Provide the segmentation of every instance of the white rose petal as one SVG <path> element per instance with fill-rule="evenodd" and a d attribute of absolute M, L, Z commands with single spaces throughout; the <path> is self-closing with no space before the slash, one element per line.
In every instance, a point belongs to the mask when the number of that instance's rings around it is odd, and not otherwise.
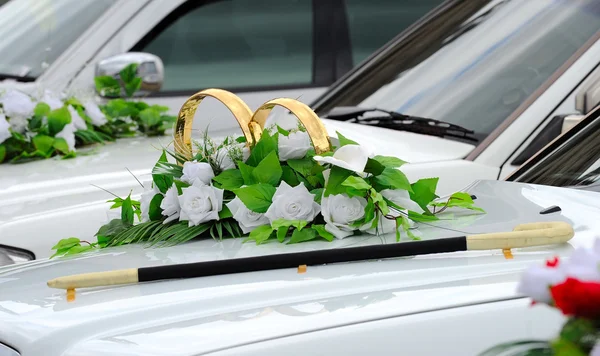
<path fill-rule="evenodd" d="M 179 199 L 177 187 L 173 184 L 166 192 L 165 196 L 162 201 L 160 207 L 162 210 L 162 215 L 167 217 L 163 223 L 165 224 L 175 220 L 179 219 L 180 213 L 181 208 L 180 207 Z"/>
<path fill-rule="evenodd" d="M 194 184 L 197 180 L 206 185 L 210 185 L 212 179 L 215 175 L 210 164 L 203 162 L 195 162 L 189 161 L 184 163 L 183 168 L 183 174 L 181 180 L 189 184 Z"/>
<path fill-rule="evenodd" d="M 9 129 L 10 125 L 6 118 L 4 114 L 0 114 L 0 144 L 1 144 L 6 140 L 11 137 L 11 133 Z"/>
<path fill-rule="evenodd" d="M 251 154 L 249 147 L 247 147 L 244 143 L 243 146 L 242 151 L 243 161 L 246 162 L 250 156 L 250 152 Z"/>
<path fill-rule="evenodd" d="M 58 133 L 54 136 L 57 138 L 63 138 L 66 142 L 68 146 L 70 151 L 75 151 L 75 137 L 74 133 L 75 129 L 74 125 L 72 123 L 68 123 L 70 124 L 65 125 L 63 129 Z"/>
<path fill-rule="evenodd" d="M 86 130 L 87 126 L 83 118 L 82 119 L 78 112 L 73 106 L 69 105 L 68 108 L 69 112 L 71 116 L 71 122 L 74 126 L 76 130 Z"/>
<path fill-rule="evenodd" d="M 45 90 L 41 102 L 48 104 L 52 111 L 53 110 L 59 109 L 64 106 L 64 102 L 58 98 L 55 94 L 48 90 Z"/>
<path fill-rule="evenodd" d="M 380 192 L 383 197 L 389 200 L 399 206 L 405 209 L 418 213 L 423 213 L 424 211 L 418 204 L 410 199 L 410 195 L 408 191 L 399 189 L 395 190 L 389 189 L 385 189 Z"/>
<path fill-rule="evenodd" d="M 598 342 L 597 342 L 592 350 L 591 349 L 590 356 L 600 356 L 600 341 Z"/>
<path fill-rule="evenodd" d="M 157 194 L 161 194 L 158 188 L 154 184 L 150 183 L 151 187 L 146 187 L 146 190 L 141 195 L 140 203 L 141 215 L 141 222 L 145 222 L 149 221 L 149 212 L 150 204 L 152 200 Z"/>
<path fill-rule="evenodd" d="M 309 192 L 302 182 L 293 188 L 283 180 L 273 196 L 272 203 L 265 214 L 271 223 L 279 219 L 312 221 L 320 211 L 321 207 L 314 200 L 314 195 Z"/>
<path fill-rule="evenodd" d="M 91 118 L 93 126 L 101 126 L 107 123 L 106 117 L 97 104 L 93 100 L 89 100 L 85 102 L 84 101 L 83 105 L 85 109 L 85 113 Z"/>
<path fill-rule="evenodd" d="M 369 157 L 369 152 L 359 145 L 346 145 L 337 149 L 332 156 L 314 156 L 314 158 L 317 162 L 324 163 L 328 163 L 334 166 L 337 166 L 352 171 L 362 175 Z"/>
<path fill-rule="evenodd" d="M 0 103 L 2 103 L 5 114 L 10 118 L 19 117 L 27 119 L 33 116 L 34 109 L 36 105 L 31 98 L 31 97 L 24 93 L 16 90 L 8 90 L 0 99 Z"/>
<path fill-rule="evenodd" d="M 13 131 L 19 133 L 24 134 L 26 133 L 29 120 L 29 117 L 13 116 L 9 118 L 9 123 Z"/>
<path fill-rule="evenodd" d="M 517 287 L 517 292 L 532 298 L 535 302 L 548 303 L 552 300 L 550 293 L 550 286 L 560 283 L 565 280 L 565 275 L 561 268 L 553 268 L 537 266 L 532 266 L 525 271 L 521 278 Z"/>
<path fill-rule="evenodd" d="M 571 277 L 582 281 L 591 282 L 600 282 L 600 256 L 596 255 L 592 250 L 582 248 L 578 248 L 573 253 L 569 259 L 565 262 L 560 267 L 568 277 Z"/>
<path fill-rule="evenodd" d="M 323 216 L 326 223 L 325 229 L 339 239 L 342 239 L 353 234 L 355 228 L 350 226 L 352 223 L 364 217 L 367 203 L 366 199 L 361 197 L 349 197 L 343 193 L 338 195 L 331 195 L 328 197 L 323 197 L 321 203 L 321 213 Z"/>
<path fill-rule="evenodd" d="M 190 227 L 212 220 L 219 220 L 218 213 L 222 210 L 223 200 L 223 190 L 210 186 L 204 185 L 197 180 L 193 185 L 182 190 L 182 194 L 179 198 L 179 202 L 181 209 L 179 221 L 188 221 Z"/>
<path fill-rule="evenodd" d="M 280 161 L 286 161 L 290 159 L 296 159 L 303 158 L 306 154 L 308 150 L 312 148 L 312 147 L 309 135 L 306 132 L 298 131 L 297 132 L 291 133 L 287 136 L 280 135 L 278 141 L 279 157 Z"/>
<path fill-rule="evenodd" d="M 269 220 L 265 215 L 261 213 L 257 213 L 248 209 L 242 201 L 237 197 L 230 202 L 226 204 L 233 216 L 233 217 L 238 223 L 244 234 L 249 233 L 257 227 L 264 225 L 269 225 Z"/>
<path fill-rule="evenodd" d="M 360 230 L 369 234 L 377 235 L 377 234 L 381 235 L 384 234 L 395 233 L 396 229 L 396 220 L 392 219 L 385 218 L 384 216 L 380 215 L 378 221 L 377 226 L 372 228 L 373 220 L 362 226 Z"/>

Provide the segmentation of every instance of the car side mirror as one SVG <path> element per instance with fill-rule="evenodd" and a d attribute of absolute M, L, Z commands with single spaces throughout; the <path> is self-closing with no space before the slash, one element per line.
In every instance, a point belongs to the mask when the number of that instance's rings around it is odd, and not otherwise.
<path fill-rule="evenodd" d="M 130 52 L 117 55 L 104 59 L 97 63 L 95 70 L 95 76 L 111 76 L 118 79 L 120 71 L 129 65 L 134 63 L 138 65 L 137 70 L 137 75 L 142 79 L 142 83 L 140 89 L 135 95 L 146 95 L 152 92 L 158 92 L 163 84 L 164 78 L 164 66 L 162 60 L 157 56 L 152 54 L 140 52 Z"/>

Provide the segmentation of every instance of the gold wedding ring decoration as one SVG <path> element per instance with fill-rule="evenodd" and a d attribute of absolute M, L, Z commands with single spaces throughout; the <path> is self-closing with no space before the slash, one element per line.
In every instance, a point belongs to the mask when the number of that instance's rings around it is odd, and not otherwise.
<path fill-rule="evenodd" d="M 305 104 L 292 98 L 279 98 L 268 101 L 262 105 L 253 113 L 246 103 L 233 93 L 219 89 L 205 89 L 191 96 L 183 105 L 179 112 L 175 128 L 174 137 L 175 152 L 188 160 L 193 158 L 191 135 L 193 121 L 197 109 L 204 98 L 209 97 L 216 99 L 226 106 L 238 122 L 249 147 L 251 147 L 258 142 L 264 129 L 269 114 L 275 106 L 280 106 L 288 110 L 295 115 L 305 128 L 312 142 L 316 154 L 321 154 L 332 150 L 331 145 L 327 131 L 318 116 Z"/>

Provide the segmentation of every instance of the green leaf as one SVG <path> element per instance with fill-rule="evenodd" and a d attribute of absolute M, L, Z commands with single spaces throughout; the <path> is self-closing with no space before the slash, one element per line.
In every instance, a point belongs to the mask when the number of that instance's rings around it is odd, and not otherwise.
<path fill-rule="evenodd" d="M 436 216 L 432 214 L 420 214 L 415 212 L 409 211 L 408 214 L 409 219 L 410 219 L 416 222 L 427 222 L 436 221 L 440 219 Z"/>
<path fill-rule="evenodd" d="M 376 212 L 375 205 L 372 199 L 368 199 L 367 204 L 365 208 L 365 214 L 363 218 L 356 221 L 351 225 L 355 227 L 361 226 L 365 224 L 374 220 L 376 214 L 374 213 Z"/>
<path fill-rule="evenodd" d="M 161 122 L 161 114 L 156 109 L 152 108 L 148 108 L 139 112 L 139 117 L 142 123 L 145 127 L 146 129 L 150 129 L 155 126 L 159 125 Z"/>
<path fill-rule="evenodd" d="M 222 210 L 218 213 L 219 219 L 224 219 L 233 217 L 233 215 L 229 208 L 225 204 L 222 206 Z"/>
<path fill-rule="evenodd" d="M 248 165 L 242 162 L 238 162 L 238 166 L 245 185 L 252 185 L 257 183 L 257 182 L 253 174 L 254 168 L 254 167 Z"/>
<path fill-rule="evenodd" d="M 65 126 L 71 122 L 71 115 L 66 107 L 63 107 L 52 111 L 47 115 L 49 132 L 51 136 L 54 136 L 63 130 L 64 126 Z"/>
<path fill-rule="evenodd" d="M 37 116 L 43 117 L 46 116 L 50 113 L 51 109 L 49 105 L 45 103 L 41 102 L 39 103 L 38 103 L 34 109 L 34 115 Z"/>
<path fill-rule="evenodd" d="M 407 162 L 404 161 L 398 158 L 389 156 L 382 156 L 378 155 L 373 158 L 373 159 L 381 164 L 387 168 L 397 168 L 407 163 Z"/>
<path fill-rule="evenodd" d="M 65 155 L 69 153 L 70 152 L 68 143 L 67 143 L 65 139 L 61 138 L 55 138 L 53 142 L 53 147 L 60 152 Z"/>
<path fill-rule="evenodd" d="M 152 179 L 154 183 L 161 193 L 162 191 L 163 195 L 173 184 L 174 179 L 173 176 L 166 174 L 156 174 L 153 169 Z M 166 158 L 166 153 L 164 149 L 158 161 L 157 166 L 159 162 L 160 163 L 168 163 L 167 156 Z M 156 164 L 155 167 L 156 169 Z"/>
<path fill-rule="evenodd" d="M 288 137 L 290 133 L 289 131 L 282 128 L 278 125 L 277 124 L 277 129 L 278 133 L 282 135 L 287 137 L 287 135 Z"/>
<path fill-rule="evenodd" d="M 435 194 L 439 178 L 426 178 L 424 179 L 419 179 L 416 183 L 411 184 L 412 192 L 410 192 L 410 196 L 411 200 L 415 201 L 420 207 L 426 211 L 428 211 L 428 205 L 435 199 L 439 197 Z"/>
<path fill-rule="evenodd" d="M 174 178 L 180 178 L 183 174 L 183 167 L 176 164 L 161 161 L 157 161 L 152 171 L 152 174 L 161 175 L 168 175 Z"/>
<path fill-rule="evenodd" d="M 265 213 L 268 209 L 272 202 L 272 198 L 275 193 L 276 188 L 270 185 L 266 184 L 262 184 L 258 184 L 252 185 L 236 189 L 234 192 L 242 201 L 248 209 L 258 213 Z"/>
<path fill-rule="evenodd" d="M 123 200 L 121 208 L 121 220 L 131 225 L 133 224 L 134 215 L 131 197 L 130 198 L 130 194 L 126 199 Z"/>
<path fill-rule="evenodd" d="M 55 245 L 50 249 L 52 250 L 56 250 L 66 248 L 68 248 L 79 245 L 81 241 L 80 239 L 73 237 L 70 238 L 62 239 Z"/>
<path fill-rule="evenodd" d="M 409 238 L 413 240 L 420 240 L 420 238 L 413 234 L 410 228 L 410 224 L 409 219 L 404 216 L 400 216 L 401 220 L 401 225 L 403 229 Z M 399 242 L 399 237 L 397 234 L 397 239 Z"/>
<path fill-rule="evenodd" d="M 281 167 L 282 169 L 282 180 L 292 187 L 294 187 L 300 184 L 300 183 L 296 174 L 290 167 L 285 165 Z"/>
<path fill-rule="evenodd" d="M 0 163 L 2 163 L 6 157 L 6 151 L 7 151 L 5 146 L 4 145 L 0 145 Z"/>
<path fill-rule="evenodd" d="M 340 194 L 345 192 L 345 188 L 342 184 L 352 173 L 351 171 L 335 166 L 331 168 L 331 169 L 324 195 L 326 197 L 332 195 Z"/>
<path fill-rule="evenodd" d="M 462 208 L 481 212 L 484 213 L 486 212 L 483 209 L 474 205 L 474 201 L 468 193 L 458 192 L 451 195 L 446 203 L 433 203 L 430 205 L 437 206 L 443 206 L 447 205 L 449 207 L 458 207 Z"/>
<path fill-rule="evenodd" d="M 240 136 L 234 140 L 238 143 L 246 143 L 247 141 L 245 137 L 246 136 Z"/>
<path fill-rule="evenodd" d="M 318 225 L 316 224 L 311 226 L 318 234 L 320 236 L 330 242 L 334 240 L 335 236 L 329 232 L 325 229 L 325 225 Z"/>
<path fill-rule="evenodd" d="M 325 188 L 318 188 L 310 191 L 310 193 L 314 195 L 314 200 L 319 204 L 321 204 L 321 200 L 323 195 L 324 189 Z"/>
<path fill-rule="evenodd" d="M 358 145 L 358 143 L 343 136 L 340 132 L 336 131 L 337 136 L 340 143 L 340 147 L 347 145 Z"/>
<path fill-rule="evenodd" d="M 308 223 L 307 221 L 303 220 L 294 220 L 276 219 L 278 220 L 274 220 L 271 224 L 272 229 L 276 230 L 283 226 L 284 227 L 294 227 L 298 229 L 298 230 L 302 230 Z"/>
<path fill-rule="evenodd" d="M 275 138 L 269 134 L 268 130 L 265 129 L 258 143 L 252 148 L 250 156 L 246 163 L 251 166 L 256 167 L 266 156 L 272 152 L 278 152 L 277 142 Z"/>
<path fill-rule="evenodd" d="M 125 92 L 128 97 L 132 97 L 134 93 L 138 91 L 141 87 L 142 82 L 142 78 L 137 77 L 132 80 L 132 81 L 125 84 Z"/>
<path fill-rule="evenodd" d="M 119 76 L 124 83 L 128 83 L 132 81 L 137 77 L 137 73 L 138 65 L 137 63 L 131 63 L 126 66 L 119 72 Z"/>
<path fill-rule="evenodd" d="M 309 241 L 314 239 L 318 236 L 316 231 L 314 229 L 310 228 L 304 228 L 306 229 L 299 230 L 297 229 L 293 231 L 289 244 L 291 244 Z"/>
<path fill-rule="evenodd" d="M 108 223 L 100 227 L 99 231 L 94 235 L 98 237 L 99 244 L 101 241 L 105 241 L 130 228 L 132 226 L 120 219 L 113 219 Z"/>
<path fill-rule="evenodd" d="M 303 158 L 305 159 L 293 159 L 287 160 L 287 164 L 295 171 L 297 172 L 304 177 L 306 177 L 312 174 L 313 166 L 318 165 L 314 160 L 307 158 Z"/>
<path fill-rule="evenodd" d="M 385 189 L 402 189 L 407 191 L 412 192 L 412 188 L 410 183 L 407 177 L 402 172 L 397 169 L 393 168 L 385 168 L 381 174 L 374 177 L 375 184 L 379 186 L 377 190 L 379 191 Z"/>
<path fill-rule="evenodd" d="M 351 187 L 358 190 L 366 190 L 371 189 L 371 185 L 364 180 L 363 178 L 356 176 L 350 176 L 347 178 L 342 183 L 342 185 L 347 187 Z"/>
<path fill-rule="evenodd" d="M 273 233 L 274 232 L 270 226 L 266 225 L 263 225 L 256 228 L 250 232 L 249 237 L 244 241 L 255 241 L 257 245 L 261 244 L 265 242 L 270 238 Z"/>
<path fill-rule="evenodd" d="M 161 194 L 156 194 L 152 199 L 149 206 L 149 217 L 150 221 L 157 221 L 162 219 L 163 218 L 162 213 L 162 208 L 161 210 L 160 205 L 165 197 Z"/>
<path fill-rule="evenodd" d="M 252 174 L 255 179 L 256 183 L 262 183 L 269 184 L 275 186 L 279 184 L 282 174 L 282 169 L 279 160 L 275 151 L 270 152 L 253 170 Z"/>
<path fill-rule="evenodd" d="M 107 75 L 103 76 L 98 76 L 94 78 L 96 89 L 101 95 L 111 97 L 115 97 L 119 96 L 121 92 L 121 88 L 118 80 L 110 76 Z"/>
<path fill-rule="evenodd" d="M 244 184 L 244 180 L 242 176 L 241 171 L 237 169 L 230 169 L 224 171 L 217 176 L 213 178 L 214 181 L 220 184 L 222 189 L 232 191 L 235 189 L 239 188 Z"/>
<path fill-rule="evenodd" d="M 289 227 L 287 226 L 280 226 L 280 227 L 276 229 L 276 233 L 277 239 L 280 243 L 284 242 L 286 236 L 289 229 Z"/>
<path fill-rule="evenodd" d="M 66 253 L 66 255 L 72 255 L 81 253 L 94 249 L 94 247 L 90 245 L 87 245 L 83 246 L 75 246 L 69 249 Z"/>
<path fill-rule="evenodd" d="M 386 167 L 379 162 L 373 159 L 369 158 L 365 167 L 364 171 L 371 174 L 375 176 L 380 175 Z"/>
<path fill-rule="evenodd" d="M 54 138 L 44 135 L 37 135 L 32 138 L 32 140 L 33 144 L 36 149 L 42 152 L 46 153 L 50 152 L 53 148 Z"/>

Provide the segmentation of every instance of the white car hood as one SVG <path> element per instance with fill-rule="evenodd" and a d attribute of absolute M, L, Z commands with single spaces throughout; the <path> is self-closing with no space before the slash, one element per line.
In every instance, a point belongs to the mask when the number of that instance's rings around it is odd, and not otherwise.
<path fill-rule="evenodd" d="M 567 221 L 573 224 L 576 235 L 568 244 L 513 250 L 514 259 L 505 259 L 501 251 L 471 251 L 378 261 L 370 261 L 309 267 L 306 274 L 298 274 L 291 269 L 149 283 L 108 288 L 78 289 L 75 302 L 66 302 L 66 292 L 47 288 L 46 280 L 66 275 L 128 268 L 245 257 L 276 253 L 381 243 L 381 237 L 354 237 L 329 243 L 315 242 L 286 246 L 275 243 L 257 246 L 234 239 L 221 241 L 201 240 L 170 248 L 150 249 L 139 246 L 125 246 L 68 258 L 38 261 L 0 268 L 0 341 L 17 348 L 24 355 L 195 355 L 260 341 L 373 320 L 479 303 L 516 298 L 515 285 L 524 267 L 555 255 L 568 256 L 576 247 L 590 247 L 600 229 L 600 195 L 591 192 L 497 181 L 480 181 L 467 189 L 488 214 L 475 215 L 453 212 L 453 220 L 418 226 L 424 240 L 467 234 L 509 230 L 519 223 L 542 221 Z M 561 213 L 540 214 L 541 210 L 553 205 L 561 206 Z M 394 237 L 387 236 L 383 238 L 390 244 Z"/>
<path fill-rule="evenodd" d="M 172 138 L 168 137 L 123 139 L 94 148 L 92 152 L 84 153 L 73 159 L 64 160 L 57 157 L 51 159 L 21 164 L 0 164 L 0 244 L 14 246 L 30 250 L 42 257 L 50 256 L 46 254 L 39 255 L 39 251 L 47 251 L 59 237 L 55 235 L 39 238 L 39 226 L 54 233 L 67 233 L 61 236 L 86 236 L 89 232 L 86 228 L 79 230 L 72 211 L 88 211 L 88 221 L 94 221 L 98 225 L 107 219 L 105 201 L 113 197 L 104 190 L 123 197 L 130 193 L 140 194 L 143 190 L 131 173 L 143 182 L 151 180 L 150 172 L 160 155 L 160 148 L 170 145 Z M 336 136 L 336 131 L 373 148 L 376 154 L 396 156 L 413 163 L 459 159 L 465 156 L 474 146 L 440 138 L 347 123 L 323 120 L 331 136 Z M 64 230 L 65 225 L 72 227 L 68 232 Z M 439 145 L 444 145 L 444 149 L 438 149 Z"/>

